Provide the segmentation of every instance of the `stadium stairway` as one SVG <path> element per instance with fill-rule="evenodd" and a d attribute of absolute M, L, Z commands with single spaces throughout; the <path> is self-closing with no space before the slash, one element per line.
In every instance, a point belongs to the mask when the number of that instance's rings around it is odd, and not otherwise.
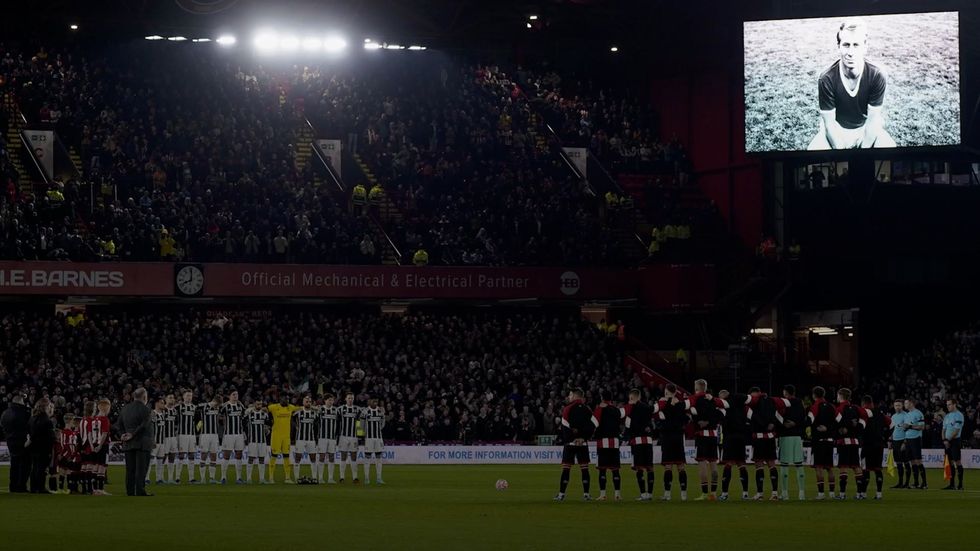
<path fill-rule="evenodd" d="M 302 171 L 307 167 L 310 162 L 312 155 L 313 140 L 315 138 L 313 130 L 308 123 L 304 122 L 296 127 L 294 143 L 295 165 L 297 170 Z"/>
<path fill-rule="evenodd" d="M 400 222 L 403 218 L 402 212 L 386 192 L 377 209 L 378 222 L 375 226 L 375 239 L 388 245 L 382 247 L 382 262 L 387 265 L 397 265 L 401 263 L 401 258 L 394 244 L 390 242 L 389 236 L 381 227 L 389 227 Z M 369 167 L 359 155 L 351 154 L 353 159 L 363 177 L 365 186 L 368 190 L 379 181 Z"/>
<path fill-rule="evenodd" d="M 12 94 L 5 94 L 3 100 L 4 104 L 4 108 L 10 115 L 8 119 L 8 125 L 6 129 L 6 141 L 11 162 L 21 177 L 20 182 L 20 193 L 23 195 L 29 195 L 33 193 L 33 185 L 30 179 L 26 177 L 26 173 L 23 165 L 21 161 L 21 155 L 14 153 L 21 150 L 21 132 L 25 126 L 24 119 Z"/>

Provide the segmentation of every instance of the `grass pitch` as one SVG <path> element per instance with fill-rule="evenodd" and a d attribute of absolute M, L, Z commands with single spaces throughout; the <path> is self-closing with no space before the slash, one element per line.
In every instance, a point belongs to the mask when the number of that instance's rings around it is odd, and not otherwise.
<path fill-rule="evenodd" d="M 189 549 L 314 549 L 342 546 L 352 549 L 487 549 L 683 548 L 772 549 L 829 547 L 851 549 L 969 548 L 976 544 L 980 491 L 950 492 L 938 490 L 944 482 L 940 471 L 930 471 L 930 491 L 886 490 L 883 502 L 741 502 L 737 480 L 733 482 L 734 502 L 678 502 L 676 484 L 674 502 L 634 503 L 637 492 L 632 471 L 623 471 L 624 502 L 582 502 L 578 475 L 574 472 L 567 502 L 554 504 L 559 469 L 549 466 L 386 466 L 386 486 L 298 486 L 279 484 L 267 486 L 152 486 L 155 497 L 141 499 L 124 497 L 122 467 L 112 467 L 109 490 L 115 497 L 0 495 L 0 541 L 5 549 Z M 967 471 L 966 488 L 980 489 L 980 472 Z M 493 483 L 500 477 L 509 480 L 510 489 L 496 492 Z M 0 492 L 6 492 L 8 468 L 0 468 Z M 812 473 L 808 471 L 809 497 L 816 495 Z M 692 499 L 700 493 L 696 482 L 689 493 Z M 594 471 L 592 496 L 599 494 Z M 691 481 L 697 480 L 694 468 L 688 470 Z M 659 470 L 656 485 L 662 488 Z M 895 482 L 886 476 L 886 487 Z"/>

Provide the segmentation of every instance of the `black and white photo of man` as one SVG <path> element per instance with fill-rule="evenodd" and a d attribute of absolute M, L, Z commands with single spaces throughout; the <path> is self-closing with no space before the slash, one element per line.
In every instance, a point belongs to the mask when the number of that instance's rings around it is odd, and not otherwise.
<path fill-rule="evenodd" d="M 810 150 L 873 148 L 895 148 L 896 144 L 884 126 L 887 77 L 883 69 L 867 60 L 869 41 L 869 31 L 863 19 L 853 18 L 842 22 L 836 36 L 839 59 L 828 69 L 821 74 L 818 80 L 820 123 L 819 130 L 808 146 Z"/>

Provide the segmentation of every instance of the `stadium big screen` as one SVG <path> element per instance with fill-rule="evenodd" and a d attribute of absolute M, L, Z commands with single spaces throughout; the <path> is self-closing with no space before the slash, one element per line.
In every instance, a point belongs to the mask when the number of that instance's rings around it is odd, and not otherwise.
<path fill-rule="evenodd" d="M 945 146 L 961 144 L 959 14 L 955 12 L 923 13 L 744 22 L 743 30 L 746 151 L 751 152 L 785 152 L 811 150 Z"/>

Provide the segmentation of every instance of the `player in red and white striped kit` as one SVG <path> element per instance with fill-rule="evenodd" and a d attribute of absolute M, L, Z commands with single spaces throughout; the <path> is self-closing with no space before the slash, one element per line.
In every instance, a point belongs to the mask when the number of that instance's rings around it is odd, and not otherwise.
<path fill-rule="evenodd" d="M 599 484 L 600 494 L 598 500 L 603 502 L 607 499 L 606 494 L 607 470 L 612 472 L 615 501 L 621 501 L 621 480 L 620 471 L 621 461 L 619 445 L 619 440 L 621 420 L 625 417 L 625 410 L 612 403 L 608 391 L 600 391 L 600 398 L 601 402 L 594 410 L 593 415 L 599 423 L 594 434 L 597 450 L 597 464 L 599 475 Z"/>
<path fill-rule="evenodd" d="M 109 399 L 102 398 L 96 403 L 88 401 L 85 405 L 86 416 L 82 421 L 79 430 L 81 437 L 83 464 L 83 472 L 88 474 L 83 480 L 83 492 L 95 495 L 110 495 L 104 490 L 107 467 L 109 440 L 110 422 L 108 416 L 111 405 Z M 96 416 L 89 414 L 97 408 Z"/>
<path fill-rule="evenodd" d="M 633 460 L 633 466 L 641 496 L 636 501 L 651 501 L 654 483 L 653 460 L 654 456 L 653 421 L 652 422 L 653 409 L 647 404 L 641 400 L 641 393 L 639 389 L 632 389 L 629 394 L 628 403 L 625 407 L 625 429 L 624 434 L 630 443 Z"/>

